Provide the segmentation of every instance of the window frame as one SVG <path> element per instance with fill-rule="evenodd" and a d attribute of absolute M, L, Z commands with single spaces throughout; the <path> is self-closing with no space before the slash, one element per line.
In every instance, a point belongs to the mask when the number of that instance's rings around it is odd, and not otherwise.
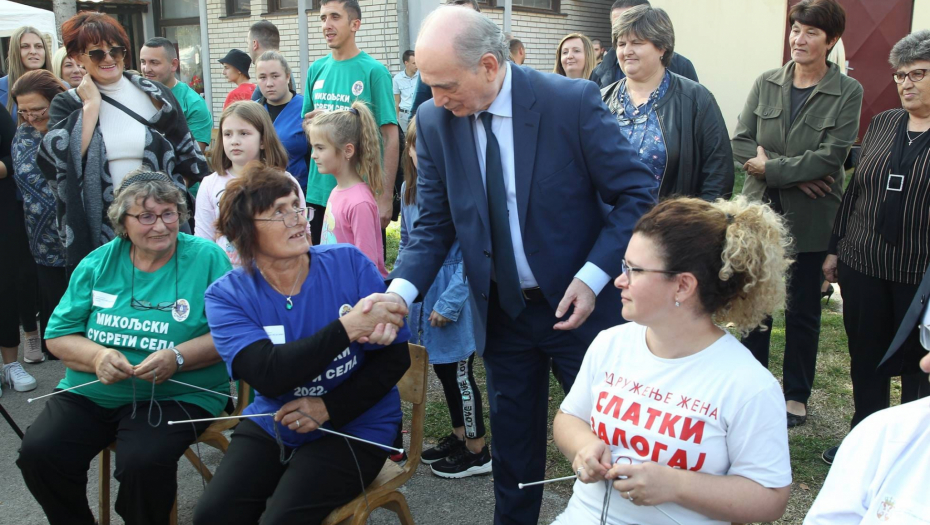
<path fill-rule="evenodd" d="M 516 11 L 545 14 L 551 14 L 562 15 L 561 8 L 561 0 L 550 0 L 551 6 L 550 8 L 527 7 L 519 5 L 513 5 L 513 10 Z M 479 5 L 483 8 L 496 9 L 504 10 L 503 0 L 478 0 Z"/>
<path fill-rule="evenodd" d="M 250 10 L 238 11 L 235 10 L 236 0 L 226 0 L 226 17 L 230 17 L 251 16 L 251 2 L 250 5 Z"/>
<path fill-rule="evenodd" d="M 290 14 L 294 14 L 298 12 L 298 7 L 281 7 L 280 4 L 281 0 L 267 0 L 266 5 L 266 12 L 262 15 Z M 318 0 L 309 0 L 311 7 L 318 4 Z"/>

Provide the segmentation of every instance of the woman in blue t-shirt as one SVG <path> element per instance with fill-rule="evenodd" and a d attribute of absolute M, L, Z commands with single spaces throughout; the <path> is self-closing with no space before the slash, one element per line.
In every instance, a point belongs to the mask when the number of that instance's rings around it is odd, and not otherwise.
<path fill-rule="evenodd" d="M 244 414 L 276 414 L 244 420 L 238 425 L 224 459 L 195 510 L 195 524 L 264 523 L 320 523 L 334 508 L 351 500 L 377 477 L 389 453 L 386 449 L 317 431 L 319 425 L 377 443 L 392 444 L 402 416 L 396 384 L 409 366 L 408 331 L 387 326 L 402 326 L 405 309 L 379 303 L 367 314 L 357 303 L 370 294 L 384 291 L 385 286 L 375 266 L 354 246 L 342 244 L 310 247 L 306 230 L 306 204 L 299 199 L 296 182 L 279 170 L 256 163 L 228 185 L 221 201 L 216 232 L 227 237 L 240 254 L 241 266 L 218 281 L 206 291 L 208 317 L 214 341 L 231 375 L 252 385 L 258 393 Z"/>

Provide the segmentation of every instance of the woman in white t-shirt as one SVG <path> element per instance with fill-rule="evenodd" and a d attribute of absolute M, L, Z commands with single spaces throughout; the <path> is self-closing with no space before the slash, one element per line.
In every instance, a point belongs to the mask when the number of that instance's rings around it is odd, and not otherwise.
<path fill-rule="evenodd" d="M 729 323 L 744 334 L 758 326 L 765 317 L 784 304 L 788 238 L 783 220 L 767 206 L 740 199 L 710 203 L 696 199 L 675 199 L 662 202 L 640 219 L 628 246 L 621 276 L 614 283 L 622 291 L 623 317 L 631 322 L 603 331 L 589 347 L 579 373 L 554 422 L 554 439 L 579 476 L 567 509 L 555 521 L 556 525 L 597 523 L 606 503 L 606 524 L 707 524 L 775 521 L 783 515 L 788 501 L 791 475 L 783 396 L 778 382 L 737 339 L 720 327 Z"/>

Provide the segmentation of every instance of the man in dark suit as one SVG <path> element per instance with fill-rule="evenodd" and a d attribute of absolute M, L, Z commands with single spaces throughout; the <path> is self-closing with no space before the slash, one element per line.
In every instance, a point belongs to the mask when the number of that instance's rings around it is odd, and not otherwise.
<path fill-rule="evenodd" d="M 571 387 L 586 349 L 599 331 L 622 322 L 619 290 L 608 284 L 617 274 L 635 222 L 653 203 L 650 190 L 656 182 L 622 135 L 593 83 L 539 72 L 508 62 L 509 44 L 498 26 L 473 10 L 441 7 L 425 20 L 415 48 L 423 81 L 432 87 L 433 104 L 424 104 L 417 113 L 418 201 L 420 212 L 407 246 L 396 264 L 388 292 L 370 299 L 411 303 L 430 287 L 456 237 L 460 240 L 471 294 L 476 345 L 487 372 L 491 424 L 495 435 L 492 451 L 496 501 L 495 524 L 537 524 L 542 494 L 541 485 L 519 490 L 517 484 L 544 478 L 547 435 L 548 378 L 550 361 L 566 392 Z M 601 200 L 609 206 L 609 214 L 602 213 Z"/>
<path fill-rule="evenodd" d="M 626 77 L 619 65 L 616 48 L 612 47 L 606 50 L 602 60 L 592 73 L 590 79 L 603 88 Z M 698 83 L 697 73 L 691 61 L 678 53 L 673 54 L 668 70 Z M 612 24 L 628 9 L 641 5 L 650 5 L 649 0 L 617 0 L 611 5 L 610 18 Z"/>
<path fill-rule="evenodd" d="M 887 361 L 900 360 L 905 363 L 915 363 L 922 355 L 921 346 L 926 350 L 930 350 L 930 312 L 927 307 L 930 296 L 930 268 L 928 268 L 888 350 L 879 365 L 881 371 Z M 917 383 L 917 392 L 908 397 L 924 398 L 930 396 L 930 383 L 923 381 L 910 383 Z"/>

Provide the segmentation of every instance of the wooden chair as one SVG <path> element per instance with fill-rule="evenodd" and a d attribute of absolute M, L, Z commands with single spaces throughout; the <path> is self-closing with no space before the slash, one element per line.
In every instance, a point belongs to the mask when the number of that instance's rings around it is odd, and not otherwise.
<path fill-rule="evenodd" d="M 414 474 L 419 464 L 422 449 L 428 365 L 428 355 L 425 348 L 419 345 L 409 344 L 411 366 L 397 385 L 402 400 L 413 404 L 412 419 L 410 434 L 410 446 L 407 450 L 408 458 L 403 468 L 388 459 L 374 482 L 366 488 L 367 502 L 364 495 L 360 495 L 345 505 L 335 510 L 323 521 L 323 525 L 334 525 L 347 522 L 353 525 L 362 525 L 366 523 L 371 512 L 377 508 L 382 507 L 396 513 L 402 525 L 415 525 L 404 495 L 397 490 Z"/>
<path fill-rule="evenodd" d="M 117 451 L 115 442 L 100 452 L 99 457 L 98 493 L 99 498 L 98 525 L 110 525 L 110 472 L 111 452 Z M 214 421 L 198 438 L 197 443 L 203 443 L 220 450 L 225 454 L 230 443 L 223 432 L 232 428 L 238 423 L 238 419 Z M 251 388 L 244 380 L 238 380 L 238 398 L 233 412 L 229 415 L 224 411 L 220 416 L 239 416 L 248 405 L 250 400 Z M 212 474 L 192 448 L 188 446 L 184 455 L 207 482 L 212 480 Z M 176 496 L 170 516 L 170 525 L 177 525 L 177 498 Z"/>

